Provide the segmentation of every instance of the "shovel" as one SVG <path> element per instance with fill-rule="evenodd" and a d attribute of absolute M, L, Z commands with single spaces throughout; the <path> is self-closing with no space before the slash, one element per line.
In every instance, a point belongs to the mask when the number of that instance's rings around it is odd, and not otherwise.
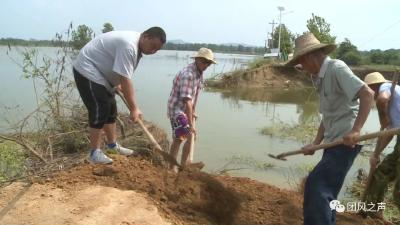
<path fill-rule="evenodd" d="M 400 128 L 392 128 L 394 129 L 390 129 L 362 135 L 358 138 L 358 141 L 362 141 L 375 138 L 380 137 L 391 135 L 394 135 L 400 133 Z M 269 154 L 267 155 L 272 158 L 285 161 L 287 156 L 295 155 L 300 154 L 304 154 L 306 150 L 300 149 L 299 150 L 291 151 L 282 153 L 277 155 Z M 336 146 L 342 144 L 343 144 L 343 140 L 338 140 L 333 142 L 321 144 L 313 146 L 310 150 L 317 150 L 324 149 Z"/>
<path fill-rule="evenodd" d="M 200 170 L 205 166 L 203 162 L 200 161 L 200 162 L 193 163 L 195 140 L 195 134 L 194 134 L 192 135 L 191 136 L 191 142 L 190 146 L 189 159 L 190 163 L 189 166 L 191 167 L 200 169 Z M 192 123 L 193 128 L 196 128 L 195 122 L 196 124 L 196 118 L 193 118 L 193 125 Z"/>
<path fill-rule="evenodd" d="M 157 153 L 158 153 L 166 160 L 170 163 L 176 166 L 180 169 L 182 169 L 181 165 L 178 163 L 176 159 L 162 149 L 160 145 L 157 142 L 154 137 L 148 130 L 145 126 L 143 122 L 139 117 L 137 120 L 137 121 L 145 133 L 148 138 L 154 146 Z M 119 90 L 116 90 L 116 92 L 121 98 L 129 110 L 130 109 L 129 105 L 127 101 L 123 95 Z"/>

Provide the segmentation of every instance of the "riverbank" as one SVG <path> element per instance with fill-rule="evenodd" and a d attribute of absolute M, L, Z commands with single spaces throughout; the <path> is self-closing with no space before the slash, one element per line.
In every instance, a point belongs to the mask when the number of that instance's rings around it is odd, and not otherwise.
<path fill-rule="evenodd" d="M 292 67 L 286 67 L 283 65 L 276 63 L 267 62 L 254 68 L 239 70 L 221 74 L 212 78 L 206 80 L 207 87 L 219 89 L 235 89 L 258 88 L 283 89 L 301 89 L 313 86 L 309 75 L 303 72 L 299 72 Z M 392 77 L 395 71 L 394 67 L 385 67 L 379 66 L 375 67 L 371 65 L 367 65 L 365 66 L 351 67 L 353 73 L 362 79 L 369 73 L 378 71 L 384 75 L 386 79 L 391 80 Z"/>

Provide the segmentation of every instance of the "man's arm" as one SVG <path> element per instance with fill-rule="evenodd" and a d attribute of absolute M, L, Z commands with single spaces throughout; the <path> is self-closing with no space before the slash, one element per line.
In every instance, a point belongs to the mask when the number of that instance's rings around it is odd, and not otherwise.
<path fill-rule="evenodd" d="M 390 122 L 389 109 L 390 94 L 389 93 L 384 91 L 379 93 L 376 100 L 376 104 L 379 116 L 379 118 L 381 126 L 381 130 L 382 130 L 389 126 Z M 380 155 L 393 138 L 393 135 L 388 136 L 378 137 L 377 143 L 373 154 L 371 155 L 370 160 L 371 167 L 376 167 L 380 160 Z"/>
<path fill-rule="evenodd" d="M 354 123 L 352 130 L 347 134 L 343 137 L 344 144 L 350 146 L 354 147 L 358 142 L 358 139 L 360 135 L 360 132 L 368 116 L 372 106 L 374 93 L 372 89 L 370 89 L 367 85 L 363 85 L 360 89 L 357 94 L 358 99 L 359 98 L 360 102 L 359 107 L 359 111 Z"/>
<path fill-rule="evenodd" d="M 380 123 L 382 128 L 386 128 L 390 123 L 390 118 L 388 108 L 389 110 L 389 105 L 390 94 L 387 92 L 382 92 L 380 93 L 379 93 L 376 100 L 376 104 L 378 112 Z"/>
<path fill-rule="evenodd" d="M 136 104 L 135 93 L 132 81 L 128 78 L 124 76 L 120 76 L 121 86 L 122 92 L 123 94 L 126 99 L 130 109 L 130 118 L 132 121 L 136 121 L 142 113 L 141 112 Z"/>

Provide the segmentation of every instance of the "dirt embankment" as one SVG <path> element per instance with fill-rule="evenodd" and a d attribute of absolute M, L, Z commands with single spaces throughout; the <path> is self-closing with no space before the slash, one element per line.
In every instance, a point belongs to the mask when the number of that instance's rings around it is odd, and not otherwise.
<path fill-rule="evenodd" d="M 186 171 L 176 174 L 168 172 L 162 167 L 155 166 L 145 159 L 138 157 L 130 157 L 114 156 L 115 161 L 113 165 L 105 166 L 95 166 L 88 164 L 81 164 L 67 171 L 60 172 L 44 180 L 35 180 L 33 186 L 23 193 L 23 197 L 16 201 L 15 197 L 20 194 L 19 190 L 7 191 L 6 187 L 0 191 L 0 224 L 159 224 L 219 224 L 228 225 L 232 224 L 249 225 L 263 224 L 276 225 L 302 225 L 302 196 L 297 193 L 275 187 L 246 178 L 238 178 L 227 176 L 215 176 L 197 171 Z M 383 224 L 380 220 L 364 219 L 356 215 L 340 214 L 338 218 L 338 225 L 362 224 L 369 225 Z M 132 191 L 140 193 L 141 197 L 133 195 Z M 142 214 L 137 214 L 142 209 Z M 144 201 L 148 203 L 138 204 Z M 46 217 L 50 222 L 46 222 Z"/>
<path fill-rule="evenodd" d="M 298 89 L 312 85 L 310 76 L 304 73 L 296 71 L 294 68 L 288 67 L 281 65 L 264 65 L 254 69 L 239 70 L 223 74 L 211 79 L 206 80 L 206 84 L 208 87 L 220 89 L 255 88 L 287 89 Z M 391 80 L 394 71 L 388 70 L 383 71 L 381 70 L 375 70 L 371 68 L 357 67 L 351 67 L 352 71 L 362 80 L 369 73 L 378 71 L 384 75 L 386 79 Z"/>
<path fill-rule="evenodd" d="M 278 89 L 285 88 L 299 88 L 312 85 L 309 77 L 296 71 L 295 69 L 278 65 L 264 65 L 254 69 L 239 70 L 228 73 L 223 74 L 213 79 L 208 79 L 205 84 L 209 87 L 221 89 L 242 88 L 263 88 L 261 87 Z"/>

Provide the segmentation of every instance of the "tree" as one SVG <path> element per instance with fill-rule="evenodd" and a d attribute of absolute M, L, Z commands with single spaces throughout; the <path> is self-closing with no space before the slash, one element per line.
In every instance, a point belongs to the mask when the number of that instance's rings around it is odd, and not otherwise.
<path fill-rule="evenodd" d="M 384 64 L 384 54 L 381 50 L 377 49 L 373 50 L 371 50 L 370 53 L 370 59 L 371 63 L 378 64 Z"/>
<path fill-rule="evenodd" d="M 360 63 L 362 59 L 360 54 L 356 51 L 349 51 L 351 52 L 347 52 L 343 57 L 342 60 L 345 62 L 349 65 L 360 65 Z"/>
<path fill-rule="evenodd" d="M 399 58 L 399 54 L 398 50 L 392 49 L 388 49 L 390 50 L 387 50 L 383 52 L 384 60 L 384 64 L 395 65 L 397 63 L 398 63 Z"/>
<path fill-rule="evenodd" d="M 342 43 L 339 44 L 336 54 L 337 53 L 336 57 L 339 59 L 342 59 L 345 54 L 349 52 L 356 51 L 358 51 L 356 46 L 352 44 L 350 40 L 346 38 L 345 39 Z"/>
<path fill-rule="evenodd" d="M 73 30 L 72 32 L 72 36 L 71 45 L 73 49 L 78 50 L 79 50 L 95 36 L 93 30 L 87 26 L 85 25 L 79 25 L 76 30 Z"/>
<path fill-rule="evenodd" d="M 109 22 L 103 24 L 103 26 L 102 33 L 106 33 L 114 30 L 114 28 L 111 23 L 107 23 Z"/>
<path fill-rule="evenodd" d="M 326 22 L 324 18 L 317 16 L 312 13 L 312 18 L 310 18 L 307 22 L 307 27 L 310 32 L 313 33 L 316 38 L 321 42 L 325 43 L 334 44 L 337 37 L 330 35 L 330 24 Z"/>
<path fill-rule="evenodd" d="M 284 24 L 280 24 L 282 25 L 276 27 L 273 36 L 273 45 L 276 49 L 278 47 L 279 39 L 279 27 L 282 26 L 281 30 L 280 45 L 281 52 L 287 53 L 288 54 L 292 52 L 293 52 L 293 45 L 295 36 L 288 30 Z"/>
<path fill-rule="evenodd" d="M 342 60 L 348 64 L 349 65 L 359 65 L 362 59 L 360 54 L 355 45 L 353 45 L 349 39 L 345 38 L 345 40 L 341 43 L 340 44 L 336 52 L 336 56 L 337 58 Z"/>

